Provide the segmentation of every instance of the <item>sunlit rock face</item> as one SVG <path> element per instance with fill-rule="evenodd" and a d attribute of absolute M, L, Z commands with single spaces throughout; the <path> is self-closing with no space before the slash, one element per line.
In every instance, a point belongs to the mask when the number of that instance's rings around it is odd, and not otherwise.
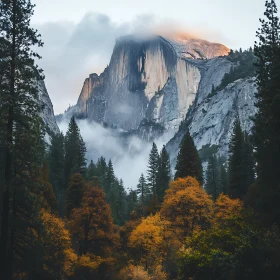
<path fill-rule="evenodd" d="M 194 54 L 192 58 L 207 58 L 227 54 L 228 49 L 221 45 L 198 40 L 178 41 L 176 46 L 176 41 L 157 36 L 142 38 L 131 36 L 125 36 L 117 40 L 109 65 L 101 75 L 92 74 L 86 79 L 76 106 L 73 110 L 78 116 L 105 123 L 110 126 L 117 127 L 126 131 L 139 130 L 145 139 L 150 133 L 144 132 L 143 123 L 149 123 L 148 131 L 152 131 L 151 122 L 158 128 L 160 127 L 164 130 L 177 130 L 182 120 L 184 120 L 189 107 L 195 99 L 201 79 L 201 72 L 197 66 L 184 58 L 188 55 L 182 55 L 183 44 L 188 52 Z"/>
<path fill-rule="evenodd" d="M 221 44 L 215 43 L 200 39 L 191 37 L 189 35 L 181 34 L 169 34 L 168 38 L 171 43 L 176 51 L 179 57 L 185 58 L 202 59 L 210 59 L 214 58 L 218 56 L 225 56 L 229 54 L 230 50 L 225 46 Z"/>

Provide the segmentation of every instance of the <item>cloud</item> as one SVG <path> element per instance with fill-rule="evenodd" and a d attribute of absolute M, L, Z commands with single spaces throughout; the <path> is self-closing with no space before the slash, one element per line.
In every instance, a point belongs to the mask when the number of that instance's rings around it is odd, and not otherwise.
<path fill-rule="evenodd" d="M 104 156 L 107 161 L 111 158 L 114 168 L 116 177 L 123 179 L 125 187 L 135 189 L 137 185 L 141 173 L 147 174 L 146 173 L 149 155 L 151 149 L 151 145 L 148 145 L 136 136 L 125 136 L 119 131 L 109 128 L 105 128 L 99 124 L 94 122 L 89 122 L 86 120 L 77 120 L 77 123 L 80 129 L 81 134 L 86 144 L 88 162 L 92 159 L 95 163 L 100 156 Z M 168 142 L 173 135 L 172 133 L 167 133 L 155 141 L 160 151 L 164 144 Z M 60 129 L 64 133 L 67 131 L 68 121 L 64 121 L 59 124 Z"/>
<path fill-rule="evenodd" d="M 45 82 L 56 113 L 61 113 L 67 108 L 69 104 L 74 105 L 77 100 L 85 78 L 91 73 L 101 73 L 109 63 L 116 38 L 128 34 L 148 28 L 154 20 L 153 16 L 141 16 L 129 23 L 116 24 L 105 14 L 87 13 L 77 25 L 72 22 L 51 22 L 33 26 L 42 34 L 42 38 L 45 43 L 44 47 L 38 50 L 43 59 L 38 62 L 39 65 L 44 71 L 46 78 Z"/>

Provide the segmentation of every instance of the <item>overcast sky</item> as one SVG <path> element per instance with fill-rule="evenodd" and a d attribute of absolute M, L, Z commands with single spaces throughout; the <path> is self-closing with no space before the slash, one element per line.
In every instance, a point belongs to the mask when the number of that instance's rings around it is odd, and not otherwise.
<path fill-rule="evenodd" d="M 38 0 L 36 4 L 35 12 L 32 22 L 42 35 L 46 46 L 38 51 L 43 57 L 39 64 L 45 72 L 47 89 L 54 105 L 55 113 L 61 113 L 67 108 L 69 104 L 74 105 L 79 95 L 84 79 L 91 73 L 95 72 L 100 73 L 109 62 L 115 40 L 119 36 L 131 33 L 153 29 L 166 25 L 173 26 L 180 31 L 197 32 L 205 39 L 221 43 L 233 49 L 253 47 L 255 37 L 255 33 L 259 25 L 258 19 L 263 16 L 265 0 L 143 0 L 139 1 L 129 0 Z M 280 9 L 280 0 L 275 0 Z"/>

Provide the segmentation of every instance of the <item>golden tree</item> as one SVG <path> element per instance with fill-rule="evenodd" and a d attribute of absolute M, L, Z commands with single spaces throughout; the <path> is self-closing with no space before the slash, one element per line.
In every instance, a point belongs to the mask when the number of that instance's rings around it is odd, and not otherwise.
<path fill-rule="evenodd" d="M 182 243 L 186 236 L 194 231 L 208 228 L 212 221 L 214 212 L 212 199 L 199 184 L 197 180 L 191 177 L 180 178 L 170 183 L 170 188 L 166 192 L 166 193 L 160 214 L 170 222 L 174 232 Z"/>

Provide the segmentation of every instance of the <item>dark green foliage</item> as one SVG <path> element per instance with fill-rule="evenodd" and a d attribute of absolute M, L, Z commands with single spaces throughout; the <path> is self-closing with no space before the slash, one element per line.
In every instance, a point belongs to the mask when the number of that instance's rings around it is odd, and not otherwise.
<path fill-rule="evenodd" d="M 248 186 L 245 188 L 247 188 L 252 185 L 255 181 L 255 162 L 253 153 L 253 149 L 251 137 L 249 136 L 247 132 L 244 132 L 244 141 L 243 152 L 242 167 L 242 171 L 244 175 L 243 182 L 244 186 Z"/>
<path fill-rule="evenodd" d="M 89 181 L 91 179 L 98 174 L 95 173 L 97 173 L 95 164 L 94 163 L 92 159 L 87 169 L 86 176 Z"/>
<path fill-rule="evenodd" d="M 239 117 L 235 121 L 231 141 L 229 147 L 230 156 L 229 159 L 229 195 L 233 198 L 238 198 L 243 199 L 247 192 L 248 188 L 255 180 L 254 175 L 254 168 L 253 149 L 251 144 L 247 133 L 243 133 L 240 122 Z"/>
<path fill-rule="evenodd" d="M 214 154 L 216 154 L 218 151 L 219 146 L 217 145 L 211 145 L 211 147 L 210 144 L 206 145 L 202 146 L 202 147 L 198 152 L 202 162 L 207 161 L 208 161 L 208 158 Z"/>
<path fill-rule="evenodd" d="M 128 201 L 128 196 L 124 188 L 122 179 L 119 180 L 115 177 L 113 165 L 110 159 L 107 165 L 105 157 L 100 157 L 97 162 L 96 167 L 93 167 L 94 165 L 92 161 L 92 171 L 94 171 L 95 176 L 88 179 L 91 181 L 97 181 L 99 186 L 103 189 L 106 195 L 106 201 L 111 207 L 112 211 L 112 215 L 115 223 L 119 225 L 123 225 L 125 221 L 129 220 L 128 206 L 129 202 Z"/>
<path fill-rule="evenodd" d="M 260 208 L 259 210 L 264 212 L 268 215 L 264 219 L 269 223 L 275 223 L 280 224 L 279 187 L 280 153 L 280 62 L 280 23 L 277 14 L 277 9 L 275 1 L 266 1 L 265 19 L 260 19 L 261 27 L 257 32 L 258 42 L 255 43 L 254 53 L 257 58 L 256 69 L 257 67 L 257 91 L 256 95 L 257 101 L 256 105 L 258 110 L 254 120 L 254 140 L 256 148 L 256 154 L 258 182 L 261 192 L 261 199 L 259 203 Z"/>
<path fill-rule="evenodd" d="M 104 189 L 105 178 L 106 176 L 107 168 L 107 164 L 105 158 L 101 156 L 98 160 L 96 166 L 96 176 L 98 176 L 99 177 L 102 188 Z"/>
<path fill-rule="evenodd" d="M 220 170 L 221 182 L 222 192 L 227 195 L 228 195 L 228 173 L 224 163 L 220 165 Z"/>
<path fill-rule="evenodd" d="M 117 222 L 115 222 L 119 225 L 123 225 L 129 218 L 129 213 L 127 213 L 127 203 L 126 196 L 127 196 L 122 179 L 120 179 L 119 183 L 116 179 L 116 197 L 115 201 L 116 209 L 116 217 Z"/>
<path fill-rule="evenodd" d="M 31 174 L 38 165 L 37 157 L 41 154 L 39 147 L 42 143 L 42 132 L 41 122 L 39 114 L 41 108 L 38 101 L 38 93 L 37 82 L 40 78 L 39 74 L 40 70 L 36 69 L 33 59 L 40 58 L 38 54 L 34 51 L 34 46 L 43 46 L 38 32 L 30 27 L 30 19 L 33 14 L 33 6 L 29 0 L 19 0 L 17 1 L 0 1 L 0 74 L 0 118 L 1 127 L 5 127 L 1 134 L 2 134 L 1 152 L 4 156 L 4 162 L 1 163 L 4 167 L 4 184 L 1 184 L 0 195 L 1 202 L 0 204 L 2 217 L 1 222 L 0 256 L 2 261 L 0 274 L 0 279 L 11 279 L 11 268 L 14 263 L 13 257 L 15 241 L 15 228 L 16 210 L 19 196 L 14 192 L 18 184 L 15 179 L 20 177 L 23 172 Z M 30 219 L 30 224 L 35 220 Z M 21 156 L 16 153 L 21 152 Z M 24 231 L 19 230 L 24 235 Z"/>
<path fill-rule="evenodd" d="M 137 189 L 136 191 L 139 197 L 140 207 L 142 211 L 142 215 L 144 215 L 144 211 L 145 207 L 150 199 L 151 199 L 151 192 L 149 187 L 147 184 L 145 177 L 142 173 L 139 179 L 138 186 L 137 184 Z"/>
<path fill-rule="evenodd" d="M 156 182 L 159 165 L 159 156 L 157 147 L 155 143 L 154 144 L 153 142 L 152 147 L 149 157 L 147 175 L 147 184 L 150 188 L 151 190 L 153 195 L 156 195 L 157 192 L 156 187 Z"/>
<path fill-rule="evenodd" d="M 244 184 L 242 175 L 243 171 L 242 169 L 243 157 L 244 137 L 239 118 L 236 118 L 235 123 L 234 121 L 234 126 L 231 139 L 229 146 L 230 157 L 229 158 L 229 193 L 231 197 L 236 198 L 242 198 L 245 194 L 247 189 L 243 189 Z"/>
<path fill-rule="evenodd" d="M 196 178 L 202 185 L 203 181 L 203 174 L 201 162 L 197 150 L 195 146 L 192 138 L 189 131 L 187 131 L 180 145 L 180 149 L 179 153 L 177 157 L 177 161 L 175 169 L 176 171 L 175 175 L 175 179 L 177 178 L 181 178 L 189 176 Z"/>
<path fill-rule="evenodd" d="M 136 208 L 138 199 L 137 198 L 137 191 L 135 190 L 130 189 L 127 196 L 126 201 L 127 199 L 127 211 L 128 215 Z"/>
<path fill-rule="evenodd" d="M 168 187 L 169 184 L 171 180 L 171 173 L 169 156 L 166 150 L 165 146 L 163 146 L 159 158 L 159 165 L 157 175 L 156 184 L 157 196 L 160 203 L 162 202 L 164 197 L 165 191 Z"/>
<path fill-rule="evenodd" d="M 211 195 L 214 201 L 218 198 L 219 194 L 223 192 L 223 189 L 221 181 L 221 173 L 220 169 L 218 165 L 218 161 L 216 156 L 214 155 L 213 155 L 209 157 L 206 174 L 206 178 L 205 189 L 209 195 Z"/>
<path fill-rule="evenodd" d="M 70 121 L 68 129 L 66 133 L 65 140 L 65 184 L 68 184 L 70 178 L 73 174 L 78 173 L 85 175 L 86 167 L 86 161 L 85 157 L 86 149 L 85 144 L 81 136 L 80 131 L 78 127 L 74 117 L 72 117 Z"/>
<path fill-rule="evenodd" d="M 65 212 L 65 213 L 68 218 L 71 214 L 71 212 L 74 208 L 78 208 L 80 206 L 82 198 L 84 194 L 85 190 L 85 184 L 84 179 L 80 173 L 75 173 L 75 174 L 71 176 L 66 192 Z"/>
<path fill-rule="evenodd" d="M 53 187 L 57 200 L 59 207 L 59 212 L 60 216 L 63 216 L 64 210 L 65 193 L 64 172 L 65 157 L 64 142 L 64 137 L 62 133 L 60 133 L 52 136 L 48 159 L 49 163 L 49 179 Z"/>
<path fill-rule="evenodd" d="M 111 190 L 113 187 L 114 181 L 115 183 L 115 178 L 113 166 L 111 159 L 110 158 L 108 165 L 105 176 L 104 189 L 106 194 L 108 194 Z"/>

